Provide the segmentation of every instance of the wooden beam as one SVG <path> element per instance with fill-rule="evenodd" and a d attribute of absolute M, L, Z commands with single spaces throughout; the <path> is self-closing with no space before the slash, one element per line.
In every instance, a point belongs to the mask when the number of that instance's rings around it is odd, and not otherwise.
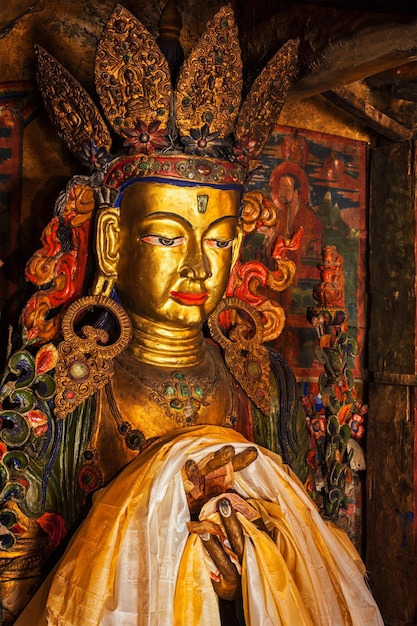
<path fill-rule="evenodd" d="M 361 80 L 389 69 L 396 68 L 404 64 L 417 61 L 417 22 L 413 28 L 413 42 L 409 41 L 407 36 L 407 49 L 400 50 L 397 41 L 401 36 L 400 32 L 391 33 L 387 30 L 381 34 L 381 39 L 386 42 L 385 50 L 375 49 L 368 56 L 366 52 L 367 46 L 365 39 L 359 50 L 356 46 L 345 46 L 341 40 L 338 44 L 338 50 L 332 44 L 325 52 L 323 59 L 310 74 L 306 74 L 294 84 L 288 97 L 290 101 L 298 100 Z M 344 51 L 343 56 L 339 56 Z"/>
<path fill-rule="evenodd" d="M 387 70 L 417 61 L 417 16 L 390 16 L 363 12 L 361 15 L 339 12 L 339 24 L 343 24 L 343 28 L 335 29 L 328 20 L 321 25 L 315 25 L 319 29 L 321 45 L 310 51 L 310 58 L 306 64 L 305 59 L 301 61 L 302 67 L 306 65 L 306 69 L 292 90 L 291 97 L 299 99 L 316 93 L 320 93 L 352 83 Z M 312 35 L 307 32 L 307 38 Z M 337 13 L 333 17 L 337 20 Z"/>
<path fill-rule="evenodd" d="M 383 89 L 394 84 L 399 85 L 403 83 L 412 83 L 417 81 L 417 62 L 411 62 L 380 73 L 368 78 L 365 83 L 371 88 Z"/>
<path fill-rule="evenodd" d="M 252 83 L 256 75 L 284 42 L 293 37 L 300 37 L 300 68 L 299 77 L 288 95 L 288 101 L 294 101 L 346 85 L 417 60 L 417 14 L 389 14 L 370 10 L 366 2 L 361 12 L 355 7 L 344 8 L 343 3 L 338 6 L 321 3 L 296 2 L 290 3 L 277 0 L 233 0 L 238 20 L 245 69 L 250 73 L 245 79 L 245 87 Z"/>
<path fill-rule="evenodd" d="M 375 108 L 370 102 L 354 93 L 354 92 L 345 87 L 341 87 L 322 93 L 325 97 L 338 106 L 362 121 L 370 128 L 391 140 L 396 141 L 404 141 L 413 139 L 413 132 L 382 112 Z"/>

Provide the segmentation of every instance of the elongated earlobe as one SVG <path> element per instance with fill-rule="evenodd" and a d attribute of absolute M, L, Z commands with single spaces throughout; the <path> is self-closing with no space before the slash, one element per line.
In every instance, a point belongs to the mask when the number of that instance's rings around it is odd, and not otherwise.
<path fill-rule="evenodd" d="M 92 292 L 93 295 L 102 295 L 109 296 L 117 277 L 117 267 L 119 259 L 119 243 L 120 239 L 119 216 L 119 209 L 112 207 L 108 207 L 99 211 L 96 227 L 96 253 L 97 267 L 95 280 Z"/>

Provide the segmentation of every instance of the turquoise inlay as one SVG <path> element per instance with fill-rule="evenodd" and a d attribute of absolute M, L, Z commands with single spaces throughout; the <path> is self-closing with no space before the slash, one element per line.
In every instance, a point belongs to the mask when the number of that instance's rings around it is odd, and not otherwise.
<path fill-rule="evenodd" d="M 206 212 L 208 204 L 209 196 L 206 194 L 198 194 L 197 197 L 197 204 L 198 212 L 203 214 Z"/>
<path fill-rule="evenodd" d="M 194 394 L 199 398 L 203 397 L 204 393 L 204 391 L 202 387 L 198 386 L 197 385 L 194 389 Z"/>
<path fill-rule="evenodd" d="M 183 383 L 185 384 L 180 384 L 180 392 L 181 396 L 185 397 L 190 396 L 190 389 L 188 385 L 189 384 Z"/>

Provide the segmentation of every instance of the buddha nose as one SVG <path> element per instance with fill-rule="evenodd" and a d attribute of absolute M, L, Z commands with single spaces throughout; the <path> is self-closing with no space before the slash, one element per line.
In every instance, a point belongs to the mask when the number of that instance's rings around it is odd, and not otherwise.
<path fill-rule="evenodd" d="M 196 246 L 194 249 L 190 250 L 185 259 L 180 272 L 181 277 L 185 277 L 197 280 L 204 280 L 211 276 L 211 268 L 208 259 L 203 250 L 200 246 Z"/>

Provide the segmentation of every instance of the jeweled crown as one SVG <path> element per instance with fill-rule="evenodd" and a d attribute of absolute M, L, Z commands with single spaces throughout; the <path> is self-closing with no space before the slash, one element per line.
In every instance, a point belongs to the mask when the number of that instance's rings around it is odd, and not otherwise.
<path fill-rule="evenodd" d="M 136 176 L 200 176 L 201 180 L 216 182 L 219 172 L 209 164 L 218 159 L 232 165 L 223 165 L 222 182 L 238 181 L 242 185 L 243 171 L 258 158 L 277 120 L 289 88 L 295 75 L 298 56 L 298 40 L 291 40 L 284 45 L 261 72 L 242 105 L 242 64 L 237 29 L 231 7 L 225 5 L 213 18 L 183 64 L 173 88 L 168 63 L 153 37 L 137 19 L 124 7 L 116 5 L 105 27 L 96 51 L 95 64 L 95 84 L 105 118 L 115 133 L 123 138 L 124 154 L 116 159 L 114 172 L 108 174 L 106 183 L 116 187 L 134 170 Z M 92 99 L 70 73 L 42 48 L 36 47 L 38 83 L 49 115 L 61 139 L 92 171 L 105 167 L 112 161 L 112 138 L 109 127 Z M 194 155 L 184 161 L 189 166 L 178 166 L 181 155 Z M 172 154 L 176 165 L 170 168 Z"/>
<path fill-rule="evenodd" d="M 29 300 L 20 318 L 30 341 L 51 341 L 60 330 L 60 323 L 67 306 L 83 293 L 89 279 L 88 248 L 92 234 L 108 239 L 108 231 L 99 218 L 118 210 L 119 203 L 125 184 L 142 179 L 181 185 L 193 183 L 224 188 L 244 188 L 247 172 L 254 165 L 276 122 L 296 70 L 298 41 L 290 41 L 275 55 L 256 80 L 242 105 L 242 63 L 234 17 L 230 7 L 223 7 L 209 24 L 180 69 L 174 89 L 168 64 L 156 41 L 127 9 L 117 5 L 110 16 L 97 48 L 95 63 L 96 87 L 104 117 L 91 98 L 70 73 L 43 49 L 37 47 L 38 81 L 50 118 L 67 147 L 89 168 L 88 176 L 74 176 L 57 199 L 53 218 L 42 234 L 42 246 L 29 261 L 26 268 L 26 278 L 40 288 Z M 105 283 L 107 289 L 115 277 L 115 260 L 96 272 L 94 290 Z M 122 138 L 123 146 L 120 151 L 120 140 L 114 137 L 111 129 Z M 252 192 L 251 202 L 259 204 Z M 115 157 L 109 152 L 119 150 Z"/>

